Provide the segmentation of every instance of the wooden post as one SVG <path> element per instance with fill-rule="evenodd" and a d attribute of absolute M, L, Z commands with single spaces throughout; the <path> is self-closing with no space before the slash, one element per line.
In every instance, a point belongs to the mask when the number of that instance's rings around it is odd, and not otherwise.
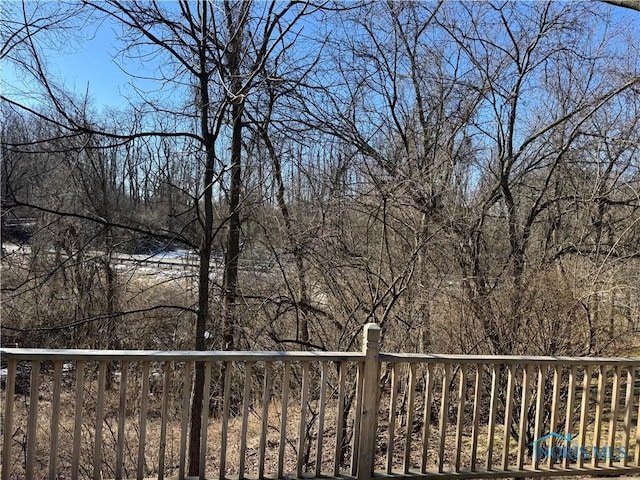
<path fill-rule="evenodd" d="M 363 339 L 363 352 L 365 356 L 363 375 L 363 393 L 360 429 L 360 439 L 358 453 L 357 480 L 369 480 L 373 477 L 376 430 L 377 404 L 379 383 L 378 372 L 378 366 L 379 346 L 381 331 L 380 327 L 374 323 L 369 323 L 364 326 Z"/>
<path fill-rule="evenodd" d="M 13 425 L 13 408 L 15 397 L 15 391 L 17 368 L 17 360 L 10 358 L 8 360 L 8 370 L 6 380 L 6 393 L 4 409 L 3 436 L 2 463 L 3 466 L 1 480 L 9 480 L 11 460 L 11 452 Z"/>

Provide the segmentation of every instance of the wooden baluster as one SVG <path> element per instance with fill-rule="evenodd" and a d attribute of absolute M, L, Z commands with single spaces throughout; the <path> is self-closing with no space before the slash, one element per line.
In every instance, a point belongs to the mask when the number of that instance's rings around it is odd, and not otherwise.
<path fill-rule="evenodd" d="M 223 404 L 223 416 L 222 420 L 221 443 L 220 462 L 219 479 L 224 480 L 226 477 L 226 456 L 228 433 L 231 382 L 232 369 L 233 363 L 231 362 L 225 362 L 224 367 L 224 381 Z"/>
<path fill-rule="evenodd" d="M 409 363 L 409 391 L 406 430 L 404 454 L 403 469 L 405 474 L 409 472 L 410 466 L 411 442 L 414 418 L 414 414 L 416 382 L 416 365 L 413 363 Z"/>
<path fill-rule="evenodd" d="M 640 395 L 638 399 L 638 404 L 637 419 L 635 448 L 634 459 L 635 466 L 640 466 Z M 635 381 L 634 384 L 635 387 Z"/>
<path fill-rule="evenodd" d="M 40 360 L 32 361 L 30 381 L 29 385 L 30 391 L 28 413 L 27 440 L 26 463 L 26 478 L 34 478 L 35 456 L 35 452 L 37 444 L 38 403 L 40 379 Z"/>
<path fill-rule="evenodd" d="M 536 408 L 534 428 L 534 438 L 540 438 L 542 435 L 542 428 L 544 409 L 544 387 L 546 371 L 546 365 L 540 364 L 537 369 L 537 391 Z M 532 461 L 532 466 L 534 470 L 537 470 L 539 466 L 538 452 L 534 449 Z M 550 440 L 551 446 L 554 440 Z"/>
<path fill-rule="evenodd" d="M 442 473 L 444 469 L 444 462 L 446 439 L 446 433 L 448 417 L 449 399 L 450 364 L 446 363 L 443 366 L 442 392 L 439 425 L 439 433 L 440 437 L 438 455 L 438 472 Z"/>
<path fill-rule="evenodd" d="M 298 478 L 302 478 L 304 457 L 306 426 L 306 418 L 308 398 L 310 367 L 310 362 L 306 361 L 303 364 L 303 375 L 301 396 L 300 405 L 299 433 L 298 436 L 298 453 L 296 474 Z"/>
<path fill-rule="evenodd" d="M 594 424 L 593 445 L 594 450 L 599 451 L 601 442 L 602 422 L 602 416 L 603 412 L 605 388 L 606 384 L 605 380 L 606 378 L 605 369 L 605 365 L 600 365 L 599 368 L 598 383 L 596 408 Z M 598 454 L 592 456 L 592 467 L 597 467 L 599 462 Z"/>
<path fill-rule="evenodd" d="M 396 409 L 398 401 L 398 370 L 397 372 L 398 365 L 394 362 L 391 366 L 391 385 L 388 428 L 387 457 L 387 463 L 386 470 L 388 474 L 391 474 L 393 469 L 393 455 L 395 436 L 395 431 Z"/>
<path fill-rule="evenodd" d="M 321 367 L 322 368 L 321 375 L 320 396 L 320 400 L 318 424 L 317 446 L 316 453 L 316 466 L 315 470 L 316 478 L 320 478 L 321 473 L 324 430 L 324 426 L 326 403 L 327 372 L 327 362 L 322 362 Z"/>
<path fill-rule="evenodd" d="M 284 370 L 282 386 L 281 422 L 280 429 L 279 458 L 278 456 L 278 472 L 277 474 L 278 478 L 282 478 L 284 465 L 285 449 L 287 438 L 286 432 L 287 428 L 287 416 L 289 392 L 290 372 L 290 362 L 286 361 L 284 363 Z"/>
<path fill-rule="evenodd" d="M 251 400 L 251 370 L 254 362 L 246 362 L 245 367 L 245 378 L 244 393 L 242 415 L 242 422 L 240 443 L 239 462 L 239 470 L 238 478 L 241 480 L 245 478 L 245 463 L 247 439 L 247 435 L 249 415 L 249 408 Z"/>
<path fill-rule="evenodd" d="M 572 365 L 569 374 L 569 380 L 567 398 L 567 405 L 565 427 L 565 438 L 569 438 L 573 428 L 573 413 L 575 398 L 575 393 L 577 369 L 577 365 Z M 564 469 L 569 468 L 571 459 L 569 455 L 565 455 L 564 462 Z M 573 448 L 568 442 L 565 447 L 568 449 Z"/>
<path fill-rule="evenodd" d="M 426 378 L 423 423 L 422 444 L 422 451 L 421 472 L 425 474 L 427 466 L 428 446 L 431 417 L 432 390 L 433 382 L 433 365 L 428 362 L 427 367 Z"/>
<path fill-rule="evenodd" d="M 72 456 L 71 469 L 71 476 L 72 480 L 78 480 L 79 476 L 80 456 L 80 450 L 82 442 L 82 424 L 83 402 L 85 361 L 81 360 L 77 362 L 76 369 L 76 380 L 75 403 L 75 412 Z"/>
<path fill-rule="evenodd" d="M 499 371 L 493 363 L 491 367 L 492 374 L 490 400 L 490 409 L 487 430 L 487 457 L 486 470 L 491 471 L 493 467 L 493 449 L 495 438 L 496 415 L 498 404 L 498 379 Z"/>
<path fill-rule="evenodd" d="M 509 450 L 511 437 L 510 432 L 511 434 L 512 415 L 514 391 L 515 377 L 515 364 L 508 365 L 508 377 L 506 397 L 506 401 L 504 425 L 503 452 L 502 463 L 502 470 L 507 471 L 509 468 Z"/>
<path fill-rule="evenodd" d="M 553 384 L 552 400 L 551 411 L 551 415 L 549 429 L 550 432 L 555 432 L 557 427 L 558 420 L 559 402 L 559 395 L 561 375 L 561 366 L 556 364 L 554 367 Z M 547 459 L 547 467 L 552 468 L 554 463 L 553 455 L 549 455 Z M 536 455 L 535 451 L 533 455 Z"/>
<path fill-rule="evenodd" d="M 6 393 L 4 411 L 3 438 L 2 462 L 3 460 L 2 475 L 2 480 L 9 480 L 11 460 L 11 449 L 13 430 L 13 410 L 15 395 L 15 391 L 17 368 L 17 360 L 9 358 L 7 366 Z"/>
<path fill-rule="evenodd" d="M 358 362 L 357 371 L 355 404 L 353 412 L 354 412 L 352 443 L 351 474 L 353 476 L 357 475 L 358 461 L 358 456 L 360 440 L 360 428 L 362 409 L 362 400 L 364 381 L 364 362 Z"/>
<path fill-rule="evenodd" d="M 206 458 L 208 434 L 209 407 L 212 363 L 210 361 L 205 363 L 203 399 L 203 404 L 201 414 L 201 433 L 200 448 L 199 471 L 199 476 L 200 480 L 205 480 Z"/>
<path fill-rule="evenodd" d="M 340 360 L 339 365 L 339 378 L 337 414 L 336 435 L 336 440 L 334 460 L 334 469 L 333 474 L 336 478 L 340 473 L 340 459 L 342 454 L 343 430 L 342 426 L 344 421 L 345 395 L 346 362 Z"/>
<path fill-rule="evenodd" d="M 194 362 L 192 361 L 187 361 L 184 365 L 184 382 L 183 387 L 182 410 L 181 426 L 180 445 L 179 470 L 178 474 L 179 478 L 184 478 L 186 469 L 187 444 L 188 430 L 190 411 L 191 385 L 192 386 Z"/>
<path fill-rule="evenodd" d="M 271 396 L 271 377 L 269 363 L 265 361 L 265 371 L 263 395 L 262 410 L 261 425 L 259 445 L 259 465 L 258 478 L 262 479 L 264 478 L 265 460 L 265 453 L 267 436 L 269 407 Z"/>
<path fill-rule="evenodd" d="M 613 463 L 613 456 L 615 451 L 617 422 L 619 396 L 620 382 L 622 367 L 618 364 L 614 370 L 614 376 L 612 386 L 610 413 L 609 434 L 608 445 L 607 445 L 610 450 L 607 456 L 607 466 L 611 467 Z"/>
<path fill-rule="evenodd" d="M 98 381 L 98 390 L 96 406 L 95 440 L 94 459 L 93 458 L 94 467 L 93 474 L 94 480 L 100 480 L 102 477 L 102 432 L 104 420 L 104 403 L 107 367 L 107 361 L 102 360 L 99 364 Z"/>
<path fill-rule="evenodd" d="M 629 366 L 627 373 L 625 403 L 624 426 L 624 437 L 623 444 L 625 453 L 622 459 L 622 464 L 625 468 L 628 464 L 628 460 L 631 434 L 631 420 L 635 377 L 635 367 Z"/>
<path fill-rule="evenodd" d="M 521 405 L 519 425 L 519 432 L 517 462 L 517 469 L 522 470 L 524 465 L 524 461 L 526 442 L 526 435 L 528 424 L 528 409 L 530 397 L 529 386 L 529 379 L 531 375 L 531 366 L 526 364 L 523 367 L 522 391 L 521 400 Z"/>
<path fill-rule="evenodd" d="M 476 371 L 474 393 L 473 415 L 472 424 L 472 430 L 471 451 L 470 468 L 471 472 L 476 471 L 477 456 L 478 436 L 480 412 L 480 408 L 482 393 L 482 389 L 481 391 L 484 364 L 476 364 Z"/>
<path fill-rule="evenodd" d="M 171 379 L 170 370 L 171 363 L 165 360 L 163 367 L 163 386 L 161 410 L 161 418 L 160 443 L 158 465 L 158 480 L 164 480 L 165 461 L 167 437 L 167 426 L 169 402 L 170 398 L 169 396 L 170 392 Z"/>
<path fill-rule="evenodd" d="M 143 480 L 145 475 L 144 467 L 145 466 L 146 427 L 148 406 L 149 389 L 150 361 L 143 361 L 142 378 L 142 384 L 141 401 L 139 427 L 138 455 L 137 464 L 137 480 Z"/>
<path fill-rule="evenodd" d="M 116 452 L 116 457 L 115 480 L 123 480 L 124 450 L 125 433 L 126 407 L 126 395 L 129 361 L 123 361 L 121 365 L 121 370 L 119 396 L 118 421 L 118 428 Z"/>
<path fill-rule="evenodd" d="M 591 382 L 591 368 L 589 364 L 584 367 L 584 372 L 582 390 L 582 397 L 580 419 L 580 425 L 579 429 L 580 435 L 580 440 L 578 452 L 577 465 L 578 468 L 582 468 L 584 461 L 583 455 L 581 453 L 582 448 L 586 445 L 586 429 L 588 421 L 588 408 L 589 394 Z"/>
<path fill-rule="evenodd" d="M 55 360 L 54 365 L 53 390 L 52 403 L 52 410 L 50 427 L 51 433 L 49 464 L 49 480 L 57 480 L 57 472 L 58 458 L 57 454 L 58 444 L 58 436 L 60 420 L 60 404 L 62 380 L 62 374 L 63 360 Z"/>
<path fill-rule="evenodd" d="M 460 472 L 460 460 L 462 444 L 463 423 L 464 411 L 464 398 L 466 387 L 466 383 L 467 365 L 463 363 L 460 367 L 457 412 L 456 432 L 455 445 L 455 453 L 454 466 L 455 472 Z"/>

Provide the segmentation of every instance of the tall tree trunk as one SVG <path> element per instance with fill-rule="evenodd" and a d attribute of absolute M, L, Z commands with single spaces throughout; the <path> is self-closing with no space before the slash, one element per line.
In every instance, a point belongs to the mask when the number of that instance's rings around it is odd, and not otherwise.
<path fill-rule="evenodd" d="M 207 1 L 200 4 L 202 11 L 202 36 L 199 51 L 200 74 L 199 79 L 200 109 L 200 128 L 205 148 L 206 160 L 203 185 L 204 221 L 202 225 L 202 236 L 199 253 L 198 294 L 198 307 L 195 332 L 195 350 L 206 350 L 205 335 L 206 323 L 209 316 L 209 274 L 213 235 L 213 217 L 212 186 L 214 177 L 215 157 L 215 139 L 209 128 L 209 94 L 208 89 L 209 77 L 206 60 L 207 16 Z M 201 428 L 201 417 L 203 413 L 204 363 L 198 362 L 195 366 L 195 376 L 192 394 L 188 458 L 189 475 L 194 476 L 199 474 L 199 463 Z"/>
<path fill-rule="evenodd" d="M 241 166 L 242 131 L 242 119 L 243 105 L 235 102 L 232 108 L 233 122 L 231 153 L 231 174 L 229 194 L 229 225 L 224 270 L 224 285 L 223 298 L 224 318 L 223 337 L 225 350 L 233 350 L 235 346 L 236 326 L 236 304 L 238 277 L 238 260 L 240 252 L 240 229 L 241 225 L 240 212 Z"/>
<path fill-rule="evenodd" d="M 233 10 L 233 5 L 225 1 L 225 11 L 228 31 L 232 36 L 226 53 L 228 73 L 231 79 L 232 127 L 231 150 L 231 163 L 229 193 L 229 224 L 224 269 L 223 296 L 223 338 L 225 351 L 235 349 L 236 325 L 236 304 L 238 277 L 238 262 L 240 251 L 240 229 L 241 225 L 240 210 L 240 193 L 242 181 L 241 172 L 241 164 L 244 100 L 240 61 L 242 50 L 242 30 L 246 20 L 242 14 L 249 6 L 245 4 L 241 6 L 241 12 L 236 21 Z"/>

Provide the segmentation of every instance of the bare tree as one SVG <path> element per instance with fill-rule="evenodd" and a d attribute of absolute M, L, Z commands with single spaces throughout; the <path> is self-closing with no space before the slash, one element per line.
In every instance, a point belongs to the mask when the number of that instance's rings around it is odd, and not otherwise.
<path fill-rule="evenodd" d="M 138 62 L 149 72 L 154 88 L 138 87 L 135 100 L 123 111 L 97 114 L 88 98 L 67 92 L 48 71 L 40 39 L 64 30 L 74 19 L 63 5 L 47 18 L 36 15 L 26 2 L 3 28 L 3 55 L 34 77 L 46 107 L 12 94 L 3 95 L 3 109 L 8 112 L 3 143 L 3 219 L 38 211 L 40 231 L 32 237 L 42 246 L 38 269 L 2 288 L 8 296 L 54 277 L 76 294 L 74 326 L 112 332 L 106 320 L 141 313 L 128 304 L 113 263 L 120 245 L 131 241 L 177 243 L 198 251 L 196 293 L 185 293 L 177 304 L 140 305 L 140 310 L 172 307 L 191 318 L 194 349 L 274 348 L 351 349 L 359 342 L 361 325 L 373 320 L 385 328 L 386 349 L 506 354 L 594 354 L 619 345 L 620 324 L 630 327 L 637 298 L 638 220 L 638 131 L 639 53 L 632 40 L 626 43 L 604 4 L 534 3 L 367 2 L 342 6 L 294 2 L 85 2 L 79 12 L 88 23 L 106 21 L 120 28 L 118 59 L 123 70 Z M 196 367 L 191 413 L 189 475 L 199 474 L 200 419 L 209 399 L 203 399 L 204 367 Z M 98 303 L 86 286 L 97 279 L 104 284 Z M 211 277 L 218 249 L 223 254 L 221 278 Z M 99 245 L 107 252 L 101 264 L 90 257 Z M 226 372 L 215 372 L 219 384 Z"/>
<path fill-rule="evenodd" d="M 206 349 L 205 330 L 210 320 L 210 262 L 214 238 L 224 225 L 227 231 L 222 298 L 224 310 L 220 326 L 223 333 L 222 348 L 234 349 L 236 334 L 236 313 L 240 243 L 242 174 L 242 153 L 244 137 L 246 103 L 270 74 L 271 63 L 284 56 L 290 44 L 295 24 L 315 9 L 303 2 L 257 4 L 227 1 L 220 5 L 212 2 L 191 3 L 182 1 L 176 5 L 147 4 L 113 1 L 85 4 L 86 13 L 93 18 L 103 16 L 122 27 L 123 56 L 144 61 L 152 53 L 166 59 L 169 71 L 160 71 L 155 80 L 160 84 L 162 92 L 182 91 L 182 100 L 164 106 L 147 94 L 143 104 L 134 108 L 141 123 L 132 125 L 131 132 L 119 133 L 80 122 L 77 113 L 80 107 L 57 87 L 48 75 L 34 39 L 38 33 L 28 29 L 27 14 L 23 15 L 26 42 L 31 60 L 30 67 L 52 102 L 68 131 L 92 135 L 102 135 L 115 141 L 130 142 L 137 138 L 181 137 L 196 142 L 202 158 L 203 172 L 199 194 L 194 203 L 194 213 L 201 232 L 197 243 L 199 255 L 198 295 L 195 328 L 195 349 Z M 204 366 L 198 365 L 193 393 L 189 471 L 197 475 L 199 468 L 200 415 L 203 407 Z M 173 133 L 149 130 L 145 117 L 168 114 L 179 120 Z M 228 213 L 223 224 L 214 225 L 214 191 L 225 191 L 228 203 Z M 223 145 L 228 145 L 231 153 L 228 162 L 217 154 Z"/>

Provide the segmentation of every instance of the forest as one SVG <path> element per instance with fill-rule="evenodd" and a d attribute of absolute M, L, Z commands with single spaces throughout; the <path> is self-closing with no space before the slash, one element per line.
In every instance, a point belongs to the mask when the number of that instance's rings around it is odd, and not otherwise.
<path fill-rule="evenodd" d="M 2 22 L 2 62 L 22 73 L 30 91 L 2 83 L 2 342 L 4 346 L 121 349 L 350 351 L 357 349 L 363 323 L 375 322 L 383 328 L 383 350 L 403 352 L 572 355 L 628 354 L 638 348 L 637 333 L 640 328 L 640 34 L 638 13 L 597 2 L 202 2 L 7 2 Z M 82 35 L 100 28 L 113 28 L 117 38 L 112 61 L 130 76 L 132 89 L 117 108 L 103 108 L 89 90 L 70 89 L 47 57 L 47 49 L 82 44 Z"/>
<path fill-rule="evenodd" d="M 1 110 L 2 346 L 7 347 L 176 350 L 249 350 L 358 351 L 364 323 L 377 323 L 382 329 L 382 352 L 573 356 L 632 356 L 640 347 L 640 12 L 597 2 L 451 2 L 215 1 L 141 2 L 88 0 L 81 2 L 4 2 L 0 30 L 0 59 L 15 74 L 2 76 Z M 104 105 L 89 86 L 71 87 L 51 53 L 77 50 L 105 28 L 113 32 L 112 65 L 129 78 L 116 107 Z M 205 380 L 204 365 L 195 367 L 191 439 L 197 440 Z"/>

